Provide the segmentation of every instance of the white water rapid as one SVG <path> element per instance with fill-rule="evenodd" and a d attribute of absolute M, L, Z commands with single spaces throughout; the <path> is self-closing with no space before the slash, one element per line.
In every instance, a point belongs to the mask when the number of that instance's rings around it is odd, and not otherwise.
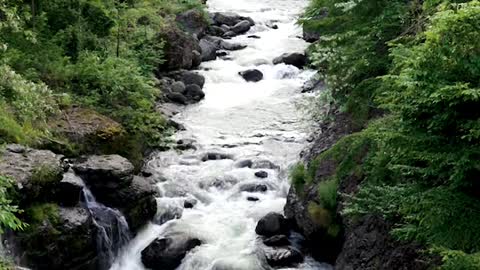
<path fill-rule="evenodd" d="M 271 269 L 262 258 L 262 242 L 255 233 L 255 227 L 259 219 L 270 212 L 283 212 L 289 186 L 288 177 L 289 167 L 298 160 L 299 153 L 306 143 L 306 124 L 295 106 L 295 101 L 303 97 L 299 90 L 303 84 L 315 72 L 284 65 L 272 65 L 272 59 L 284 53 L 303 52 L 308 45 L 300 38 L 302 30 L 294 23 L 307 4 L 308 0 L 208 0 L 208 7 L 211 12 L 228 11 L 253 18 L 256 24 L 247 34 L 233 38 L 230 42 L 248 45 L 247 49 L 231 52 L 228 60 L 222 59 L 202 63 L 200 71 L 206 78 L 205 90 L 206 98 L 198 104 L 186 107 L 174 120 L 185 125 L 186 130 L 176 134 L 176 139 L 195 139 L 196 150 L 160 152 L 152 157 L 148 164 L 149 170 L 155 172 L 162 179 L 157 185 L 161 194 L 156 222 L 160 223 L 173 216 L 178 217 L 161 225 L 150 224 L 134 238 L 117 259 L 110 270 L 144 270 L 141 260 L 141 251 L 156 238 L 173 233 L 179 233 L 192 236 L 201 240 L 203 244 L 190 251 L 179 266 L 178 270 L 215 270 L 219 269 L 240 270 Z M 256 83 L 247 83 L 237 73 L 251 68 L 259 69 L 264 75 L 264 79 Z M 294 268 L 283 269 L 323 270 L 332 269 L 307 257 L 303 263 Z M 243 192 L 250 183 L 268 187 L 266 192 Z M 185 199 L 198 201 L 192 209 L 183 209 Z M 268 172 L 268 178 L 261 179 L 253 175 L 260 170 Z M 271 22 L 279 26 L 277 30 L 267 27 Z M 241 167 L 250 160 L 254 166 Z M 257 39 L 246 37 L 254 34 L 261 38 Z"/>

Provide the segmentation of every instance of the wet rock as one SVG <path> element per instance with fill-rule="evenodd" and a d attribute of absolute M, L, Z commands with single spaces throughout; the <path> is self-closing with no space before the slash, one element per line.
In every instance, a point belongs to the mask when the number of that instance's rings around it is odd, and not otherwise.
<path fill-rule="evenodd" d="M 165 57 L 165 62 L 159 67 L 159 71 L 165 70 L 190 69 L 194 67 L 195 60 L 195 56 L 194 51 L 200 51 L 198 42 L 195 38 L 179 29 L 180 28 L 173 26 L 165 27 L 163 31 L 159 34 L 159 38 L 165 42 L 165 45 L 163 49 Z"/>
<path fill-rule="evenodd" d="M 217 57 L 216 53 L 219 48 L 218 48 L 216 44 L 212 42 L 205 39 L 201 39 L 203 40 L 200 40 L 200 46 L 202 49 L 202 61 L 208 61 L 215 60 Z"/>
<path fill-rule="evenodd" d="M 228 55 L 228 52 L 227 51 L 221 50 L 222 51 L 217 51 L 216 55 L 219 57 L 223 57 Z"/>
<path fill-rule="evenodd" d="M 315 76 L 309 80 L 305 82 L 301 89 L 302 94 L 303 93 L 314 92 L 322 90 L 325 86 L 325 84 L 323 80 L 318 77 L 320 76 Z"/>
<path fill-rule="evenodd" d="M 248 195 L 247 200 L 250 201 L 254 202 L 259 201 L 259 198 L 250 196 L 249 197 Z"/>
<path fill-rule="evenodd" d="M 87 210 L 79 207 L 65 208 L 60 208 L 54 205 L 48 204 L 26 209 L 27 213 L 33 212 L 42 213 L 42 221 L 33 216 L 26 221 L 29 223 L 28 229 L 17 233 L 15 239 L 19 241 L 22 252 L 22 256 L 28 261 L 33 269 L 46 270 L 85 269 L 99 269 L 103 264 L 98 256 L 97 249 L 95 228 L 92 218 Z"/>
<path fill-rule="evenodd" d="M 182 139 L 177 141 L 177 145 L 176 148 L 183 151 L 184 150 L 188 150 L 192 149 L 195 150 L 197 149 L 195 145 L 194 146 L 195 140 L 189 139 Z"/>
<path fill-rule="evenodd" d="M 261 160 L 256 160 L 252 162 L 251 168 L 254 169 L 278 169 L 281 167 L 268 160 L 264 159 L 259 159 Z"/>
<path fill-rule="evenodd" d="M 287 246 L 291 243 L 290 242 L 287 236 L 283 235 L 276 235 L 263 240 L 263 243 L 268 246 L 275 247 L 283 246 Z"/>
<path fill-rule="evenodd" d="M 168 122 L 168 124 L 177 130 L 184 131 L 182 130 L 186 130 L 185 126 L 183 124 L 179 123 L 178 122 L 171 119 L 169 119 Z"/>
<path fill-rule="evenodd" d="M 215 25 L 213 25 L 209 27 L 207 32 L 211 35 L 215 36 L 219 36 L 219 37 L 223 36 L 226 32 L 227 31 L 223 28 Z"/>
<path fill-rule="evenodd" d="M 176 81 L 172 83 L 170 87 L 171 91 L 175 93 L 182 93 L 184 92 L 186 87 L 184 83 L 182 82 Z"/>
<path fill-rule="evenodd" d="M 245 71 L 239 72 L 239 75 L 243 77 L 247 82 L 257 82 L 263 79 L 263 73 L 256 69 L 251 69 Z"/>
<path fill-rule="evenodd" d="M 180 24 L 182 29 L 191 34 L 196 36 L 200 38 L 204 35 L 207 28 L 209 24 L 205 18 L 200 10 L 196 9 L 191 9 L 177 15 L 176 22 Z"/>
<path fill-rule="evenodd" d="M 209 152 L 204 155 L 201 160 L 205 162 L 205 161 L 214 160 L 231 159 L 232 159 L 232 156 L 228 154 L 224 153 L 216 152 Z"/>
<path fill-rule="evenodd" d="M 263 184 L 258 184 L 252 183 L 250 184 L 244 184 L 238 189 L 242 192 L 252 192 L 250 193 L 259 192 L 265 192 L 269 189 L 268 188 L 267 186 Z"/>
<path fill-rule="evenodd" d="M 260 39 L 261 37 L 257 35 L 250 35 L 246 37 L 254 39 Z"/>
<path fill-rule="evenodd" d="M 238 34 L 233 31 L 227 31 L 223 36 L 224 38 L 228 38 L 229 39 L 233 37 L 238 36 L 236 35 Z"/>
<path fill-rule="evenodd" d="M 304 27 L 303 30 L 302 38 L 306 41 L 312 43 L 318 41 L 320 38 L 320 33 L 316 31 L 308 30 Z"/>
<path fill-rule="evenodd" d="M 197 50 L 193 50 L 192 53 L 192 68 L 194 68 L 198 67 L 202 63 L 202 59 L 201 48 L 199 47 L 195 49 Z"/>
<path fill-rule="evenodd" d="M 282 214 L 272 212 L 261 218 L 257 224 L 255 231 L 258 235 L 269 237 L 277 235 L 287 235 L 289 232 L 289 227 L 288 222 Z"/>
<path fill-rule="evenodd" d="M 187 99 L 187 102 L 190 103 L 194 103 L 198 102 L 204 98 L 205 97 L 205 93 L 202 91 L 201 87 L 195 84 L 189 84 L 191 85 L 187 85 L 185 91 L 184 90 L 184 95 Z"/>
<path fill-rule="evenodd" d="M 114 197 L 118 198 L 120 201 L 112 205 L 120 210 L 125 216 L 130 228 L 134 232 L 136 232 L 149 221 L 153 219 L 157 212 L 157 202 L 155 196 L 157 195 L 155 189 L 149 181 L 143 177 L 135 176 L 130 186 L 116 192 Z M 116 198 L 112 198 L 113 201 Z"/>
<path fill-rule="evenodd" d="M 307 63 L 307 58 L 305 54 L 297 53 L 286 53 L 278 57 L 273 60 L 273 64 L 278 64 L 283 63 L 287 65 L 292 65 L 300 69 L 302 69 Z"/>
<path fill-rule="evenodd" d="M 259 178 L 266 178 L 268 177 L 268 173 L 265 171 L 256 171 L 254 175 Z"/>
<path fill-rule="evenodd" d="M 72 167 L 76 174 L 80 176 L 92 190 L 95 196 L 100 195 L 105 192 L 111 192 L 130 185 L 133 179 L 134 166 L 125 158 L 118 155 L 93 155 L 77 160 Z M 101 201 L 99 197 L 96 198 Z"/>
<path fill-rule="evenodd" d="M 197 204 L 197 200 L 193 199 L 186 199 L 184 202 L 184 208 L 188 208 L 186 209 L 192 208 Z"/>
<path fill-rule="evenodd" d="M 231 43 L 223 41 L 220 45 L 221 45 L 221 48 L 229 51 L 233 51 L 245 49 L 247 46 L 242 44 L 236 43 Z"/>
<path fill-rule="evenodd" d="M 67 138 L 69 142 L 78 146 L 80 152 L 91 154 L 100 154 L 119 144 L 124 138 L 125 131 L 119 123 L 91 109 L 76 107 L 73 107 L 66 109 L 58 117 L 49 120 L 49 126 L 51 131 L 56 135 L 63 138 Z M 54 149 L 57 147 L 51 147 L 53 151 L 65 152 L 65 149 Z"/>
<path fill-rule="evenodd" d="M 198 85 L 202 89 L 205 83 L 205 77 L 202 75 L 194 71 L 182 70 L 178 70 L 180 71 L 176 71 L 168 73 L 167 76 L 171 77 L 177 81 L 181 81 L 182 82 L 187 86 L 193 84 Z"/>
<path fill-rule="evenodd" d="M 249 22 L 250 26 L 252 26 L 255 24 L 253 20 L 252 19 L 248 17 L 244 17 L 234 13 L 228 12 L 216 12 L 211 15 L 213 21 L 215 25 L 220 26 L 225 25 L 230 27 L 234 26 L 242 21 L 246 21 L 245 20 Z"/>
<path fill-rule="evenodd" d="M 266 254 L 267 263 L 271 266 L 274 267 L 290 267 L 302 262 L 304 258 L 302 254 L 297 250 L 293 248 L 289 247 L 290 248 L 286 248 L 276 249 L 273 251 Z"/>
<path fill-rule="evenodd" d="M 60 181 L 56 198 L 56 201 L 60 203 L 63 206 L 74 206 L 78 204 L 80 200 L 84 186 L 82 179 L 77 176 L 72 172 L 68 172 L 63 175 L 63 179 Z"/>
<path fill-rule="evenodd" d="M 174 235 L 166 238 L 158 239 L 154 241 L 141 252 L 142 261 L 145 267 L 155 270 L 175 270 L 181 263 L 181 262 L 188 252 L 194 248 L 202 244 L 201 240 L 184 235 Z"/>
<path fill-rule="evenodd" d="M 62 179 L 64 169 L 61 161 L 62 156 L 54 154 L 53 152 L 45 150 L 37 150 L 17 145 L 12 144 L 6 146 L 5 150 L 0 150 L 0 175 L 11 177 L 15 182 L 15 186 L 20 197 L 20 204 L 28 204 L 34 201 L 50 201 L 58 191 L 59 185 Z"/>
<path fill-rule="evenodd" d="M 181 93 L 171 92 L 173 93 L 167 93 L 166 97 L 172 102 L 183 105 L 186 105 L 187 103 L 187 98 Z"/>
<path fill-rule="evenodd" d="M 178 204 L 174 203 L 171 201 L 162 201 L 162 199 L 160 199 L 159 206 L 159 208 L 152 222 L 158 225 L 162 225 L 168 221 L 181 218 L 183 213 L 183 208 Z"/>
<path fill-rule="evenodd" d="M 230 30 L 237 34 L 243 34 L 249 31 L 251 27 L 251 25 L 249 21 L 247 20 L 243 20 L 234 25 Z"/>

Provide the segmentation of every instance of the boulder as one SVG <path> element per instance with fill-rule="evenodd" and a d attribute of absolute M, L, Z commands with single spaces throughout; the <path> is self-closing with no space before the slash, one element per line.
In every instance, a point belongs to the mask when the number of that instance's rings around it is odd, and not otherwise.
<path fill-rule="evenodd" d="M 58 115 L 57 117 L 49 121 L 49 126 L 53 133 L 59 137 L 63 138 L 67 138 L 70 143 L 75 145 L 79 149 L 80 153 L 91 154 L 101 154 L 108 151 L 115 146 L 121 143 L 124 139 L 125 131 L 119 123 L 91 109 L 76 107 L 72 107 L 62 111 L 63 113 Z M 58 149 L 59 151 L 63 152 L 67 151 L 64 149 Z"/>
<path fill-rule="evenodd" d="M 269 237 L 276 235 L 285 235 L 289 234 L 289 230 L 290 230 L 288 222 L 282 214 L 272 212 L 261 218 L 257 224 L 255 231 L 258 235 Z"/>
<path fill-rule="evenodd" d="M 254 175 L 259 178 L 266 178 L 268 177 L 268 173 L 265 171 L 256 171 Z"/>
<path fill-rule="evenodd" d="M 168 70 L 186 69 L 190 69 L 194 67 L 195 62 L 195 55 L 194 51 L 198 52 L 201 50 L 197 40 L 193 37 L 174 26 L 168 26 L 159 34 L 159 38 L 165 42 L 164 51 L 165 62 L 159 66 L 159 71 Z"/>
<path fill-rule="evenodd" d="M 214 43 L 209 41 L 205 39 L 201 39 L 203 40 L 200 40 L 200 46 L 202 50 L 202 53 L 201 58 L 202 56 L 202 61 L 208 61 L 215 60 L 217 56 L 216 55 L 218 48 Z"/>
<path fill-rule="evenodd" d="M 215 25 L 220 26 L 224 25 L 229 26 L 234 26 L 240 22 L 245 20 L 249 22 L 250 26 L 252 26 L 255 24 L 253 20 L 252 19 L 248 17 L 244 17 L 234 13 L 228 12 L 217 12 L 212 14 L 211 13 L 212 21 L 213 21 Z"/>
<path fill-rule="evenodd" d="M 172 102 L 183 105 L 186 105 L 187 103 L 187 99 L 182 93 L 172 92 L 166 94 L 167 99 L 171 101 Z"/>
<path fill-rule="evenodd" d="M 201 48 L 199 45 L 199 47 L 192 51 L 193 56 L 192 57 L 192 68 L 195 68 L 199 66 L 202 62 L 202 57 Z"/>
<path fill-rule="evenodd" d="M 257 82 L 263 79 L 263 73 L 256 69 L 251 69 L 245 71 L 239 72 L 239 75 L 243 77 L 247 82 Z"/>
<path fill-rule="evenodd" d="M 297 53 L 286 53 L 278 57 L 273 60 L 273 64 L 278 64 L 283 63 L 287 65 L 292 65 L 300 69 L 302 69 L 307 63 L 307 58 L 305 54 Z"/>
<path fill-rule="evenodd" d="M 195 84 L 189 84 L 191 85 L 187 85 L 185 91 L 184 90 L 184 95 L 187 99 L 187 103 L 194 103 L 198 102 L 204 98 L 205 97 L 205 93 L 202 91 L 201 87 Z"/>
<path fill-rule="evenodd" d="M 84 183 L 81 178 L 80 178 L 71 171 L 64 174 L 62 179 L 59 184 L 58 191 L 56 194 L 56 201 L 60 203 L 63 206 L 74 206 L 78 204 L 83 193 Z"/>
<path fill-rule="evenodd" d="M 50 201 L 56 196 L 63 173 L 62 156 L 54 154 L 53 152 L 45 150 L 37 150 L 18 145 L 12 144 L 6 146 L 4 150 L 0 150 L 0 175 L 7 176 L 13 179 L 20 198 L 20 204 L 25 205 L 35 201 L 36 202 Z"/>
<path fill-rule="evenodd" d="M 167 75 L 176 81 L 180 81 L 184 83 L 187 86 L 191 84 L 199 85 L 198 86 L 202 89 L 205 83 L 205 77 L 197 72 L 185 70 L 178 70 L 180 71 L 176 71 L 168 73 Z"/>
<path fill-rule="evenodd" d="M 232 159 L 232 156 L 228 154 L 219 152 L 207 152 L 209 153 L 205 153 L 201 159 L 203 162 L 211 160 L 219 160 L 228 159 Z"/>
<path fill-rule="evenodd" d="M 267 262 L 270 266 L 275 267 L 290 267 L 294 266 L 299 263 L 303 262 L 304 258 L 302 254 L 297 250 L 291 247 L 286 248 L 276 249 L 270 252 L 267 252 L 266 256 Z"/>
<path fill-rule="evenodd" d="M 172 83 L 170 87 L 171 92 L 178 93 L 183 93 L 185 90 L 186 86 L 183 82 L 179 81 L 176 81 Z"/>
<path fill-rule="evenodd" d="M 139 231 L 138 230 L 149 221 L 153 219 L 157 212 L 157 208 L 156 191 L 149 181 L 143 177 L 135 176 L 130 186 L 118 191 L 116 195 L 121 201 L 118 204 L 112 205 L 122 211 L 130 228 L 133 232 Z"/>
<path fill-rule="evenodd" d="M 254 202 L 259 201 L 259 198 L 251 196 L 248 196 L 247 198 L 247 202 L 248 201 Z"/>
<path fill-rule="evenodd" d="M 192 9 L 181 13 L 177 15 L 176 20 L 177 23 L 180 24 L 181 28 L 187 32 L 200 38 L 204 35 L 207 28 L 209 24 L 205 18 L 200 10 L 196 9 Z"/>
<path fill-rule="evenodd" d="M 219 26 L 213 25 L 209 27 L 207 31 L 208 33 L 209 34 L 213 36 L 217 36 L 221 37 L 222 36 L 226 33 L 225 29 Z"/>
<path fill-rule="evenodd" d="M 252 183 L 248 184 L 244 184 L 238 189 L 242 192 L 252 192 L 250 193 L 259 192 L 265 192 L 269 189 L 268 188 L 265 184 L 261 184 Z"/>
<path fill-rule="evenodd" d="M 304 27 L 302 36 L 305 41 L 312 43 L 318 41 L 320 38 L 320 33 L 316 31 L 310 30 L 309 30 Z"/>
<path fill-rule="evenodd" d="M 290 242 L 287 236 L 283 235 L 276 235 L 263 240 L 263 243 L 268 246 L 275 247 L 283 246 L 287 246 L 291 243 Z"/>
<path fill-rule="evenodd" d="M 243 34 L 249 31 L 251 27 L 251 25 L 249 21 L 247 20 L 243 20 L 234 25 L 234 26 L 229 30 L 234 32 L 237 34 Z"/>
<path fill-rule="evenodd" d="M 47 270 L 82 269 L 89 270 L 100 269 L 102 263 L 98 257 L 98 253 L 96 241 L 96 228 L 88 211 L 80 207 L 64 208 L 49 204 L 45 204 L 26 209 L 26 213 L 28 217 L 26 221 L 30 226 L 24 231 L 17 232 L 14 237 L 15 241 L 18 241 L 22 252 L 21 256 L 28 262 L 32 269 Z"/>
<path fill-rule="evenodd" d="M 193 208 L 197 203 L 197 200 L 193 199 L 186 199 L 184 202 L 184 208 L 189 209 L 189 208 Z"/>
<path fill-rule="evenodd" d="M 184 235 L 172 235 L 165 238 L 156 239 L 141 252 L 141 258 L 145 267 L 155 270 L 175 270 L 181 263 L 181 262 L 188 252 L 194 248 L 202 244 L 201 240 Z"/>
<path fill-rule="evenodd" d="M 134 166 L 127 159 L 117 155 L 95 155 L 77 160 L 72 167 L 76 174 L 80 176 L 90 188 L 97 199 L 108 206 L 110 202 L 103 200 L 110 194 L 130 185 L 133 179 Z"/>
<path fill-rule="evenodd" d="M 257 35 L 250 35 L 246 37 L 254 39 L 260 39 L 261 37 Z"/>
<path fill-rule="evenodd" d="M 253 161 L 251 166 L 249 166 L 253 169 L 278 169 L 281 167 L 268 160 L 264 159 L 259 159 Z"/>

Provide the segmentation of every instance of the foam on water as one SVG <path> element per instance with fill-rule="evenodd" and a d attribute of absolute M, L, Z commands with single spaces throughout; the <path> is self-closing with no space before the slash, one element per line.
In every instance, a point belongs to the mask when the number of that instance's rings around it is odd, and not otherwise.
<path fill-rule="evenodd" d="M 171 232 L 190 235 L 201 240 L 203 244 L 188 253 L 179 270 L 205 270 L 226 269 L 245 270 L 268 269 L 258 237 L 254 231 L 259 218 L 270 212 L 283 212 L 289 185 L 287 176 L 289 167 L 298 160 L 298 154 L 305 145 L 307 125 L 294 104 L 301 97 L 300 88 L 315 72 L 307 70 L 300 70 L 292 66 L 271 64 L 274 58 L 286 52 L 303 52 L 308 45 L 300 38 L 301 30 L 294 22 L 307 4 L 308 0 L 208 0 L 209 11 L 229 11 L 254 18 L 256 25 L 245 35 L 236 37 L 228 41 L 249 45 L 246 49 L 230 53 L 231 60 L 218 60 L 202 63 L 200 71 L 206 78 L 205 90 L 206 100 L 188 107 L 174 119 L 185 125 L 186 130 L 176 134 L 176 139 L 194 139 L 197 149 L 180 153 L 173 151 L 162 152 L 153 156 L 148 164 L 149 169 L 161 174 L 163 181 L 156 184 L 162 196 L 159 200 L 159 216 L 179 207 L 185 199 L 194 199 L 198 201 L 194 208 L 181 210 L 181 218 L 172 220 L 160 225 L 149 224 L 131 243 L 117 260 L 111 270 L 144 270 L 140 257 L 141 251 L 156 238 Z M 270 175 L 265 179 L 259 179 L 253 174 L 260 169 L 239 168 L 238 164 L 243 160 L 268 160 L 276 166 L 264 170 Z M 264 73 L 264 79 L 257 83 L 246 83 L 237 72 L 256 67 Z M 307 257 L 305 262 L 294 269 L 312 270 L 317 269 L 332 269 Z M 268 187 L 267 192 L 245 192 L 243 187 L 249 184 L 261 184 Z M 223 160 L 202 160 L 206 153 L 222 153 Z M 267 27 L 272 22 L 280 27 L 276 30 Z M 260 39 L 246 38 L 252 34 L 259 35 Z M 248 201 L 247 197 L 256 197 L 259 201 Z"/>

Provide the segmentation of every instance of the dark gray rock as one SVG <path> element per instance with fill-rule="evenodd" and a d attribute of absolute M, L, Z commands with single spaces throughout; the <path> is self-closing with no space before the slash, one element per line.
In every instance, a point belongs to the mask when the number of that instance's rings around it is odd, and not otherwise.
<path fill-rule="evenodd" d="M 189 84 L 191 85 L 187 85 L 185 90 L 184 93 L 185 97 L 187 98 L 187 102 L 190 103 L 194 103 L 198 102 L 204 98 L 205 97 L 205 93 L 202 91 L 201 87 L 196 84 Z"/>
<path fill-rule="evenodd" d="M 285 235 L 289 234 L 290 228 L 288 222 L 282 214 L 272 212 L 263 217 L 257 224 L 255 231 L 258 235 L 269 237 L 277 235 Z"/>
<path fill-rule="evenodd" d="M 249 21 L 247 20 L 243 20 L 234 25 L 231 29 L 231 31 L 235 32 L 238 36 L 238 34 L 243 34 L 249 31 L 251 27 L 251 25 Z"/>
<path fill-rule="evenodd" d="M 239 75 L 243 77 L 247 82 L 257 82 L 263 79 L 263 73 L 256 69 L 251 69 L 245 71 L 239 72 Z"/>
<path fill-rule="evenodd" d="M 208 27 L 209 23 L 204 17 L 201 11 L 197 9 L 191 9 L 177 15 L 176 22 L 180 24 L 182 29 L 191 34 L 196 36 L 200 39 L 204 34 Z"/>
<path fill-rule="evenodd" d="M 196 61 L 195 58 L 196 57 L 194 51 L 198 52 L 201 50 L 198 43 L 198 40 L 181 30 L 176 27 L 172 26 L 170 27 L 165 27 L 163 32 L 159 34 L 159 38 L 165 42 L 165 45 L 163 49 L 165 57 L 165 61 L 159 68 L 159 72 L 166 70 L 189 69 L 193 68 Z"/>
<path fill-rule="evenodd" d="M 218 48 L 216 44 L 212 42 L 205 39 L 201 39 L 203 40 L 200 40 L 200 46 L 202 49 L 202 61 L 208 61 L 215 60 L 217 56 L 216 53 L 219 48 Z"/>
<path fill-rule="evenodd" d="M 59 184 L 56 200 L 59 203 L 64 206 L 74 206 L 78 204 L 80 200 L 84 186 L 83 180 L 72 172 L 68 172 L 63 175 L 63 178 Z"/>
<path fill-rule="evenodd" d="M 276 249 L 272 252 L 268 252 L 266 255 L 267 262 L 270 266 L 275 267 L 291 267 L 302 262 L 303 262 L 304 258 L 302 254 L 297 250 L 293 248 L 289 247 L 287 248 Z"/>
<path fill-rule="evenodd" d="M 290 245 L 290 242 L 287 236 L 283 235 L 276 235 L 263 240 L 263 242 L 265 245 L 273 247 L 286 246 Z"/>
<path fill-rule="evenodd" d="M 286 53 L 274 59 L 272 63 L 277 64 L 283 63 L 288 65 L 292 65 L 298 68 L 302 69 L 307 63 L 307 58 L 305 54 L 297 53 Z"/>
<path fill-rule="evenodd" d="M 199 66 L 202 62 L 202 56 L 201 49 L 199 46 L 197 49 L 192 51 L 192 68 L 195 68 Z"/>
<path fill-rule="evenodd" d="M 243 159 L 245 160 L 240 160 L 235 163 L 235 167 L 240 168 L 247 168 L 245 167 L 251 168 L 253 164 L 253 161 L 249 159 Z"/>
<path fill-rule="evenodd" d="M 248 195 L 247 200 L 250 201 L 254 202 L 259 201 L 259 198 L 251 196 L 249 196 Z"/>
<path fill-rule="evenodd" d="M 211 35 L 220 37 L 224 35 L 226 31 L 225 29 L 219 26 L 213 25 L 209 27 L 207 32 Z"/>
<path fill-rule="evenodd" d="M 168 73 L 167 75 L 177 81 L 181 81 L 182 82 L 187 86 L 191 84 L 199 85 L 198 86 L 202 89 L 205 83 L 205 77 L 202 75 L 194 71 L 182 70 L 178 70 L 180 71 L 176 71 Z"/>
<path fill-rule="evenodd" d="M 265 184 L 260 184 L 253 183 L 249 184 L 244 184 L 238 189 L 242 192 L 252 192 L 250 193 L 259 192 L 265 192 L 269 189 L 268 188 Z"/>
<path fill-rule="evenodd" d="M 170 87 L 171 91 L 175 93 L 182 93 L 184 92 L 186 87 L 184 83 L 182 82 L 175 81 L 177 82 L 173 82 Z"/>
<path fill-rule="evenodd" d="M 77 160 L 72 167 L 76 174 L 80 176 L 91 189 L 95 196 L 100 200 L 97 194 L 102 195 L 103 192 L 111 192 L 130 185 L 133 179 L 134 166 L 127 159 L 117 155 L 93 155 Z"/>
<path fill-rule="evenodd" d="M 264 159 L 260 159 L 258 160 L 254 160 L 251 166 L 251 168 L 256 169 L 278 169 L 281 167 L 268 160 Z"/>
<path fill-rule="evenodd" d="M 201 159 L 202 161 L 217 160 L 228 159 L 232 159 L 232 156 L 228 154 L 219 152 L 209 152 L 205 154 L 204 154 L 202 158 Z"/>
<path fill-rule="evenodd" d="M 265 171 L 257 171 L 256 173 L 255 171 L 255 176 L 259 178 L 266 178 L 268 177 L 268 173 Z"/>
<path fill-rule="evenodd" d="M 101 269 L 102 263 L 98 256 L 96 240 L 96 229 L 93 223 L 93 220 L 88 211 L 79 207 L 74 207 L 70 208 L 52 208 L 50 213 L 42 221 L 36 220 L 27 220 L 30 226 L 26 231 L 19 232 L 14 236 L 19 242 L 22 251 L 22 255 L 33 269 L 48 270 L 81 269 L 90 270 Z"/>
<path fill-rule="evenodd" d="M 244 17 L 234 13 L 228 12 L 218 12 L 211 14 L 212 20 L 213 21 L 215 25 L 220 26 L 224 25 L 229 26 L 234 26 L 240 22 L 245 20 L 249 22 L 250 26 L 252 26 L 256 23 L 252 19 L 248 17 Z"/>
<path fill-rule="evenodd" d="M 310 30 L 309 30 L 304 27 L 302 36 L 305 41 L 312 43 L 318 41 L 320 38 L 320 33 L 316 31 Z"/>
<path fill-rule="evenodd" d="M 62 156 L 54 154 L 53 152 L 45 150 L 37 150 L 17 145 L 7 145 L 5 149 L 0 151 L 0 174 L 12 178 L 15 182 L 15 186 L 20 197 L 20 204 L 27 204 L 34 201 L 50 201 L 55 197 L 55 193 L 58 192 L 59 183 L 61 182 L 64 169 L 61 161 Z"/>
<path fill-rule="evenodd" d="M 261 37 L 257 35 L 250 35 L 246 37 L 249 37 L 247 38 L 260 39 Z"/>
<path fill-rule="evenodd" d="M 186 199 L 184 202 L 184 208 L 192 208 L 197 204 L 197 200 L 193 199 Z"/>
<path fill-rule="evenodd" d="M 167 93 L 166 97 L 172 102 L 183 105 L 186 105 L 187 103 L 187 99 L 182 93 L 172 92 L 171 93 Z"/>
<path fill-rule="evenodd" d="M 174 235 L 161 239 L 157 239 L 144 249 L 141 254 L 143 264 L 148 268 L 155 270 L 175 270 L 181 263 L 181 262 L 188 252 L 194 248 L 202 244 L 200 240 L 183 235 Z"/>

